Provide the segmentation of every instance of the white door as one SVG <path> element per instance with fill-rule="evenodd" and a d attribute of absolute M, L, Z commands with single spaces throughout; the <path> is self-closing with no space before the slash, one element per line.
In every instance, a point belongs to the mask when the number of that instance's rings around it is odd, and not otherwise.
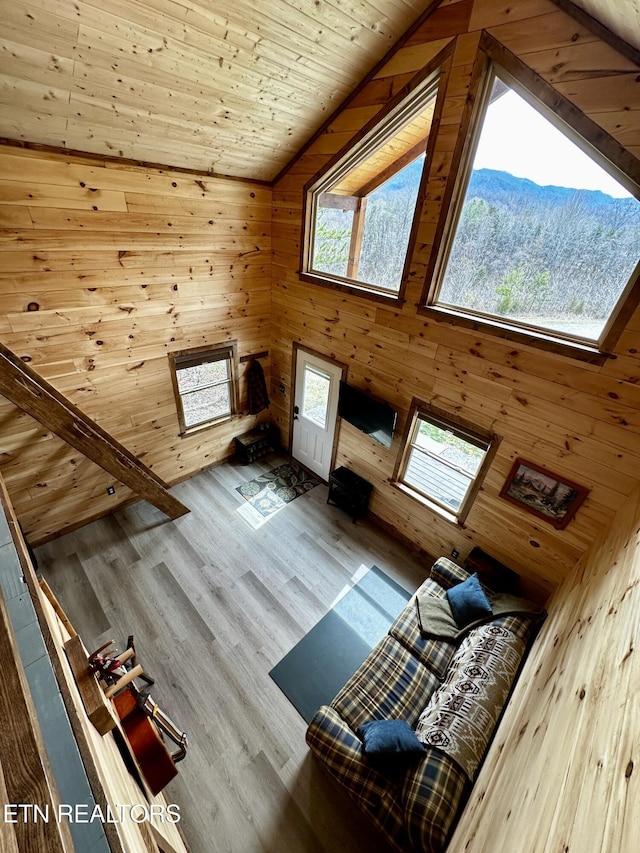
<path fill-rule="evenodd" d="M 337 417 L 339 385 L 342 374 L 342 368 L 333 363 L 298 349 L 296 360 L 296 376 L 294 398 L 294 414 L 292 444 L 292 456 L 300 462 L 310 471 L 325 480 L 329 478 Z"/>

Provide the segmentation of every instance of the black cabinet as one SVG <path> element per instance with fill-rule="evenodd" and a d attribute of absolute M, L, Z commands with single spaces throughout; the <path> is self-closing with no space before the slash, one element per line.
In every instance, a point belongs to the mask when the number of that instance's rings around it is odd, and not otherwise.
<path fill-rule="evenodd" d="M 345 467 L 340 467 L 329 474 L 329 490 L 327 503 L 333 503 L 341 508 L 351 515 L 354 523 L 366 514 L 373 485 Z"/>
<path fill-rule="evenodd" d="M 279 448 L 280 444 L 278 427 L 271 423 L 266 422 L 254 429 L 235 438 L 235 450 L 239 460 L 244 465 L 257 460 L 271 452 L 276 452 Z"/>

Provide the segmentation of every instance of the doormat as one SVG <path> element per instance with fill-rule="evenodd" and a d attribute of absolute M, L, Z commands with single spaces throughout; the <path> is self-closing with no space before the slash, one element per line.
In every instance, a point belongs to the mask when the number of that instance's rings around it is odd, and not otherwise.
<path fill-rule="evenodd" d="M 236 489 L 261 516 L 268 517 L 299 496 L 309 491 L 322 482 L 306 471 L 296 460 L 292 460 L 271 470 L 240 486 Z"/>
<path fill-rule="evenodd" d="M 374 565 L 334 606 L 268 674 L 309 724 L 320 706 L 329 703 L 365 659 L 373 648 L 387 633 L 392 623 L 411 598 L 411 594 Z"/>

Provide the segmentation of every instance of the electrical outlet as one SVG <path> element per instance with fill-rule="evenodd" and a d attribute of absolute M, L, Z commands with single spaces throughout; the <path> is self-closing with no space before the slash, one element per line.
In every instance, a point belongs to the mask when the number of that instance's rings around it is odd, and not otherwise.
<path fill-rule="evenodd" d="M 111 485 L 107 487 L 107 494 L 110 495 L 114 495 L 116 490 L 115 491 L 115 487 Z"/>
<path fill-rule="evenodd" d="M 459 557 L 459 551 L 455 549 L 454 548 L 451 552 L 451 556 L 455 559 Z"/>

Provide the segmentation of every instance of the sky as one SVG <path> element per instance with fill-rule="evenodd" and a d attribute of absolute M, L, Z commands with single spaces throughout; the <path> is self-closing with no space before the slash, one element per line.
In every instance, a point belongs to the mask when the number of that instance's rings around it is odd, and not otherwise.
<path fill-rule="evenodd" d="M 550 185 L 586 189 L 596 189 L 616 197 L 629 197 L 630 193 L 514 91 L 510 90 L 493 103 L 488 109 L 474 163 L 474 169 L 486 168 L 509 172 L 514 176 L 527 178 L 542 186 Z"/>

